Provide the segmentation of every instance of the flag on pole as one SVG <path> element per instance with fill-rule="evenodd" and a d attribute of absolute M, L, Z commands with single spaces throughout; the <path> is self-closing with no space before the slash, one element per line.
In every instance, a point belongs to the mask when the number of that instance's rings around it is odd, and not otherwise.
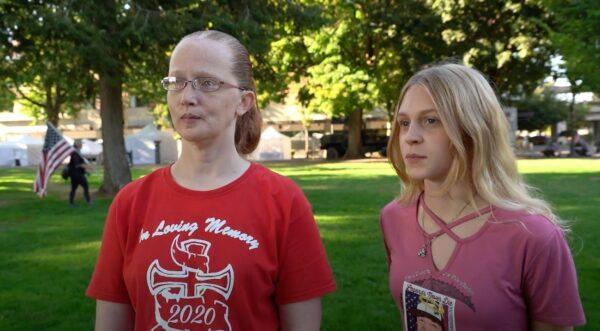
<path fill-rule="evenodd" d="M 42 151 L 42 155 L 33 189 L 41 198 L 46 195 L 47 182 L 52 174 L 60 165 L 64 159 L 76 150 L 58 131 L 49 121 L 47 124 L 47 130 Z"/>

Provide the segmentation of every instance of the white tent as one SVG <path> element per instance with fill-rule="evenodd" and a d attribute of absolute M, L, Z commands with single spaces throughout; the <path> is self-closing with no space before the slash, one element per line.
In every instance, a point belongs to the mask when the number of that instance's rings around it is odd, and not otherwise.
<path fill-rule="evenodd" d="M 20 165 L 27 165 L 28 163 L 27 152 L 28 148 L 26 144 L 22 143 L 14 142 L 0 142 L 0 166 L 6 166 L 8 167 L 17 165 L 17 159 Z"/>
<path fill-rule="evenodd" d="M 102 153 L 103 149 L 103 148 L 102 144 L 91 140 L 86 139 L 82 139 L 82 143 L 81 154 L 87 157 L 87 156 L 91 156 L 96 157 Z"/>
<path fill-rule="evenodd" d="M 21 166 L 32 165 L 36 165 L 40 163 L 42 154 L 42 150 L 44 141 L 40 139 L 27 135 L 18 135 L 20 136 L 11 137 L 6 141 L 9 142 L 25 145 L 26 147 L 26 157 L 19 160 Z"/>
<path fill-rule="evenodd" d="M 153 124 L 149 124 L 136 134 L 125 137 L 126 150 L 132 154 L 132 164 L 155 164 L 155 158 L 156 142 L 160 142 L 159 146 L 160 150 L 160 163 L 169 163 L 174 162 L 177 158 L 177 145 L 175 139 L 168 133 L 160 131 Z"/>
<path fill-rule="evenodd" d="M 145 140 L 135 136 L 134 134 L 129 136 L 125 137 L 125 143 L 126 151 L 131 154 L 131 161 L 133 165 L 142 164 L 151 164 L 155 163 L 155 145 L 153 141 Z"/>
<path fill-rule="evenodd" d="M 250 154 L 249 158 L 255 160 L 287 160 L 291 159 L 291 139 L 288 137 L 280 133 L 270 125 L 262 132 L 260 141 L 255 151 Z"/>

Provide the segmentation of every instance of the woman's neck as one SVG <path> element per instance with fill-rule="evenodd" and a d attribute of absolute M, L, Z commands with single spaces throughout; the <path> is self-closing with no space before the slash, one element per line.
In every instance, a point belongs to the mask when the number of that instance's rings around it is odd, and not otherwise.
<path fill-rule="evenodd" d="M 452 221 L 460 216 L 479 209 L 487 204 L 484 200 L 471 190 L 465 181 L 459 181 L 446 192 L 442 188 L 442 182 L 434 182 L 425 180 L 424 185 L 424 196 L 425 204 L 435 213 L 447 223 Z M 474 201 L 475 205 L 471 205 Z"/>
<path fill-rule="evenodd" d="M 242 175 L 251 164 L 238 154 L 234 144 L 219 144 L 214 142 L 209 145 L 206 144 L 183 141 L 181 155 L 171 168 L 172 175 L 177 183 L 187 188 L 198 190 L 211 190 L 227 184 Z"/>

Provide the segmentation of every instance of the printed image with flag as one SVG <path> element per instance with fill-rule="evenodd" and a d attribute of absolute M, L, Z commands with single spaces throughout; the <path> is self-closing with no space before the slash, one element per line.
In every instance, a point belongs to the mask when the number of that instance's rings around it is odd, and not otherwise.
<path fill-rule="evenodd" d="M 43 147 L 42 155 L 33 189 L 41 198 L 46 194 L 46 190 L 48 181 L 53 172 L 58 168 L 64 159 L 76 150 L 58 131 L 51 123 L 47 123 L 47 130 Z"/>

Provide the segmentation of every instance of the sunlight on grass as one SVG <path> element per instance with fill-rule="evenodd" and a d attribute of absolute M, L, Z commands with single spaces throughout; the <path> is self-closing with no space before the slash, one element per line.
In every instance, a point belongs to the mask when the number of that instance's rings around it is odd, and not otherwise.
<path fill-rule="evenodd" d="M 535 159 L 519 160 L 518 162 L 519 172 L 524 173 L 567 173 L 571 174 L 576 173 L 600 173 L 600 159 L 568 159 L 553 159 L 549 160 L 543 159 Z"/>
<path fill-rule="evenodd" d="M 5 185 L 0 185 L 0 191 L 16 191 L 25 192 L 30 191 L 32 190 L 21 186 L 18 187 Z"/>
<path fill-rule="evenodd" d="M 69 207 L 67 202 L 70 185 L 56 174 L 51 178 L 48 196 L 40 200 L 31 190 L 36 168 L 0 169 L 0 299 L 0 330 L 70 330 L 93 329 L 94 302 L 83 295 L 96 260 L 110 198 L 98 198 L 92 206 L 81 204 L 81 191 L 77 196 L 77 207 Z M 400 324 L 399 315 L 388 289 L 386 259 L 379 226 L 379 210 L 395 196 L 400 187 L 393 168 L 383 160 L 321 162 L 299 160 L 291 162 L 269 162 L 266 166 L 293 179 L 303 190 L 311 204 L 338 286 L 338 292 L 323 298 L 323 330 L 397 330 Z M 560 216 L 573 221 L 569 242 L 572 248 L 579 278 L 580 291 L 588 321 L 587 330 L 600 329 L 600 301 L 597 297 L 600 292 L 600 221 L 600 160 L 586 159 L 519 160 L 519 169 L 528 183 L 538 188 L 541 194 L 553 204 Z M 102 173 L 99 167 L 88 178 L 92 191 L 96 191 L 102 180 Z M 132 168 L 132 178 L 139 178 L 151 172 L 156 166 Z"/>

